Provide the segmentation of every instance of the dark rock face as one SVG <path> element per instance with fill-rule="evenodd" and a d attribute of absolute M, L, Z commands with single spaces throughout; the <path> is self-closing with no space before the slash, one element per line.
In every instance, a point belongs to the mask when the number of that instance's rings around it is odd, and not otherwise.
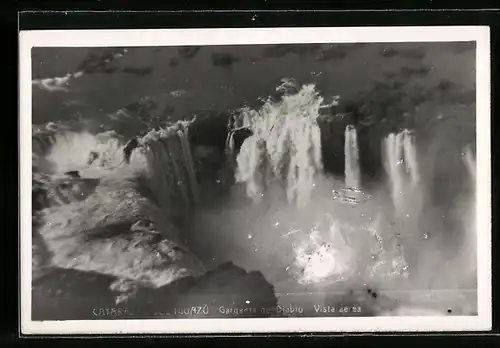
<path fill-rule="evenodd" d="M 116 294 L 110 288 L 117 278 L 96 273 L 64 269 L 56 269 L 33 283 L 33 320 L 74 320 L 97 319 L 184 318 L 225 317 L 262 317 L 269 316 L 261 309 L 276 308 L 277 304 L 273 286 L 267 282 L 260 272 L 247 272 L 231 263 L 225 263 L 199 277 L 189 277 L 178 280 L 166 286 L 156 289 L 144 287 L 137 289 L 136 296 L 117 306 L 114 301 Z"/>
<path fill-rule="evenodd" d="M 188 135 L 190 144 L 194 147 L 202 145 L 218 148 L 221 153 L 224 152 L 227 133 L 227 127 L 229 118 L 229 114 L 222 113 L 218 114 L 209 112 L 211 113 L 196 115 L 196 119 L 190 126 Z"/>
<path fill-rule="evenodd" d="M 79 171 L 74 171 L 74 170 L 72 171 L 68 171 L 64 173 L 64 174 L 73 178 L 80 178 L 80 176 Z"/>
<path fill-rule="evenodd" d="M 220 265 L 215 269 L 198 278 L 194 278 L 181 280 L 177 286 L 177 293 L 172 294 L 176 299 L 174 311 L 167 312 L 177 317 L 201 318 L 206 317 L 226 317 L 230 318 L 239 317 L 245 318 L 270 316 L 261 309 L 274 309 L 277 305 L 277 299 L 274 293 L 274 287 L 264 277 L 261 272 L 248 272 L 230 262 Z M 201 306 L 202 312 L 197 311 Z"/>

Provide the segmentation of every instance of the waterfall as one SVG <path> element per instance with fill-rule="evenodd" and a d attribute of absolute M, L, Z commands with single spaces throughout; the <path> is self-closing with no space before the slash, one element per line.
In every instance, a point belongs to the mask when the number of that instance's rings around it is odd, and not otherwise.
<path fill-rule="evenodd" d="M 103 169 L 109 169 L 119 165 L 122 160 L 122 153 L 121 148 L 123 139 L 113 132 L 106 132 L 94 135 L 84 131 L 83 132 L 62 130 L 60 131 L 49 131 L 37 132 L 32 135 L 33 146 L 32 147 L 32 167 L 34 173 L 41 173 L 58 176 L 70 171 L 86 171 L 88 175 L 92 176 L 91 172 L 96 171 L 100 172 Z"/>
<path fill-rule="evenodd" d="M 45 131 L 47 132 L 38 132 L 32 135 L 32 152 L 38 156 L 42 156 L 48 153 L 50 149 L 54 144 L 56 140 L 56 133 Z"/>
<path fill-rule="evenodd" d="M 360 188 L 360 178 L 359 155 L 359 151 L 358 147 L 356 129 L 352 125 L 348 125 L 345 130 L 345 183 L 346 187 L 353 188 Z"/>
<path fill-rule="evenodd" d="M 234 129 L 229 129 L 228 134 L 226 139 L 225 150 L 225 156 L 226 170 L 233 175 L 234 175 L 235 165 L 235 157 L 234 159 L 235 151 L 235 141 L 234 137 L 236 132 L 238 128 Z"/>
<path fill-rule="evenodd" d="M 228 125 L 228 129 L 231 130 L 248 127 L 250 126 L 253 118 L 257 116 L 258 112 L 245 106 L 234 111 L 229 119 Z"/>
<path fill-rule="evenodd" d="M 38 173 L 42 172 L 47 173 L 54 171 L 54 163 L 50 162 L 45 156 L 50 152 L 52 148 L 55 144 L 58 138 L 57 133 L 52 131 L 46 130 L 34 130 L 32 134 L 32 170 L 34 173 Z"/>
<path fill-rule="evenodd" d="M 247 195 L 257 201 L 265 194 L 266 188 L 276 182 L 285 188 L 288 203 L 294 203 L 299 207 L 307 205 L 310 199 L 316 173 L 322 170 L 320 131 L 317 120 L 323 99 L 315 90 L 314 85 L 305 85 L 295 94 L 285 95 L 278 101 L 267 100 L 261 109 L 257 111 L 244 111 L 242 118 L 248 122 L 253 135 L 245 140 L 237 157 L 236 181 L 246 185 Z"/>
<path fill-rule="evenodd" d="M 400 134 L 397 135 L 393 134 L 389 134 L 383 143 L 383 155 L 384 167 L 387 173 L 390 187 L 391 196 L 395 209 L 401 206 L 403 198 L 402 194 L 403 178 L 400 165 L 403 163 L 402 159 L 403 151 Z"/>
<path fill-rule="evenodd" d="M 403 138 L 403 142 L 404 158 L 405 168 L 410 177 L 411 186 L 415 187 L 419 184 L 420 178 L 417 159 L 416 148 L 414 138 L 408 130 L 404 130 L 402 134 Z"/>
<path fill-rule="evenodd" d="M 413 195 L 419 190 L 417 188 L 420 180 L 415 146 L 412 134 L 408 130 L 404 130 L 397 134 L 390 133 L 383 141 L 383 161 L 384 167 L 387 173 L 393 205 L 397 216 L 401 217 L 408 206 L 409 201 L 417 198 Z"/>
<path fill-rule="evenodd" d="M 235 144 L 234 137 L 236 132 L 240 130 L 250 128 L 251 120 L 258 116 L 258 112 L 247 107 L 243 107 L 234 111 L 229 118 L 227 127 L 228 131 L 225 148 L 226 162 L 229 170 L 234 170 L 234 164 Z"/>
<path fill-rule="evenodd" d="M 231 130 L 228 134 L 226 142 L 225 152 L 226 156 L 229 159 L 227 160 L 232 159 L 234 152 L 235 148 L 234 137 L 235 131 L 233 130 Z"/>
<path fill-rule="evenodd" d="M 113 132 L 106 132 L 95 135 L 85 132 L 69 132 L 53 135 L 53 143 L 37 156 L 54 164 L 48 172 L 33 173 L 35 184 L 35 198 L 40 185 L 49 202 L 33 215 L 39 222 L 34 228 L 33 248 L 35 255 L 33 262 L 34 277 L 44 274 L 45 268 L 55 267 L 95 272 L 117 277 L 119 282 L 155 287 L 164 286 L 180 278 L 198 275 L 205 270 L 200 261 L 184 246 L 174 219 L 185 216 L 198 202 L 199 192 L 188 136 L 188 122 L 180 122 L 168 128 L 150 132 L 144 137 L 124 144 L 124 140 Z M 123 298 L 134 294 L 119 294 L 117 302 Z M 38 183 L 37 176 L 45 180 Z M 118 292 L 128 292 L 122 288 Z"/>
<path fill-rule="evenodd" d="M 189 212 L 198 204 L 200 195 L 194 164 L 188 139 L 188 130 L 189 122 L 178 122 L 168 128 L 149 132 L 141 141 L 143 148 L 135 151 L 143 151 L 147 164 L 147 182 L 149 187 L 157 202 L 169 218 L 184 216 Z"/>
<path fill-rule="evenodd" d="M 53 176 L 60 176 L 68 172 L 77 172 L 83 177 L 88 178 L 106 176 L 112 176 L 119 177 L 124 180 L 134 180 L 137 176 L 142 175 L 146 177 L 146 185 L 152 197 L 165 212 L 168 218 L 183 216 L 196 206 L 200 196 L 190 145 L 188 141 L 188 129 L 190 122 L 181 121 L 165 129 L 150 132 L 137 142 L 139 146 L 131 151 L 129 161 L 126 157 L 124 151 L 128 145 L 124 144 L 124 139 L 113 131 L 100 133 L 96 135 L 87 132 L 47 131 L 35 132 L 32 137 L 33 141 L 33 162 L 34 172 L 40 172 Z"/>

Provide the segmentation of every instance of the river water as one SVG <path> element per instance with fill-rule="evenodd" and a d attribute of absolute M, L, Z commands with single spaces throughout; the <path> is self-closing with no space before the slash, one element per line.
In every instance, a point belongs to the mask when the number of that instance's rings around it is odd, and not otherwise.
<path fill-rule="evenodd" d="M 416 90 L 444 93 L 447 81 L 463 93 L 475 91 L 474 52 L 467 44 L 367 44 L 355 45 L 258 46 L 182 48 L 163 47 L 110 49 L 70 48 L 34 48 L 33 53 L 33 125 L 42 126 L 48 122 L 86 128 L 95 133 L 112 129 L 127 137 L 144 134 L 167 121 L 205 117 L 247 106 L 259 115 L 250 126 L 253 134 L 245 138 L 236 152 L 232 187 L 224 186 L 227 167 L 203 181 L 201 190 L 207 192 L 200 207 L 180 228 L 186 243 L 194 254 L 210 269 L 227 259 L 248 270 L 259 270 L 273 284 L 283 306 L 299 302 L 305 306 L 343 301 L 342 295 L 332 300 L 336 292 L 375 290 L 387 297 L 414 307 L 433 308 L 441 316 L 452 306 L 454 313 L 475 312 L 475 268 L 463 275 L 457 267 L 461 254 L 470 263 L 476 252 L 470 244 L 473 224 L 458 218 L 471 210 L 474 186 L 466 185 L 474 175 L 474 155 L 469 145 L 473 145 L 475 114 L 455 108 L 459 102 L 440 99 L 424 103 L 422 108 L 407 107 L 404 111 L 418 118 L 423 112 L 426 118 L 410 131 L 399 129 L 384 134 L 371 145 L 382 153 L 383 180 L 362 181 L 361 157 L 366 158 L 366 150 L 360 151 L 360 127 L 341 127 L 338 147 L 325 147 L 325 131 L 320 135 L 321 106 L 339 98 L 340 102 L 356 100 L 364 93 L 376 91 L 378 84 L 392 74 L 407 79 L 397 91 L 411 95 Z M 323 158 L 340 150 L 345 176 L 328 173 L 323 166 Z M 283 84 L 285 77 L 297 81 L 296 91 L 278 101 L 266 101 L 267 96 L 276 94 L 276 87 Z M 196 145 L 210 147 L 227 140 L 217 132 L 218 140 L 198 140 Z M 443 188 L 442 182 L 456 174 L 457 167 L 462 174 Z M 446 153 L 451 163 L 446 169 L 438 159 Z M 451 125 L 460 131 L 449 135 L 442 132 Z M 308 291 L 317 294 L 306 300 L 297 298 Z M 442 203 L 433 197 L 437 191 L 445 193 Z M 67 151 L 58 155 L 71 157 Z"/>

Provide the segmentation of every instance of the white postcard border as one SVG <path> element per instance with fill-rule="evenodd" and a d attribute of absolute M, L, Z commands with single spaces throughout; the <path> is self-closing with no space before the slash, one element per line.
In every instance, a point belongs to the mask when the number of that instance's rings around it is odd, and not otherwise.
<path fill-rule="evenodd" d="M 398 27 L 274 28 L 200 29 L 132 30 L 60 30 L 24 31 L 20 33 L 20 189 L 21 227 L 20 231 L 21 267 L 21 334 L 165 334 L 216 333 L 325 332 L 420 331 L 465 331 L 490 330 L 492 325 L 491 274 L 491 179 L 490 116 L 490 29 L 485 26 L 439 26 L 415 27 Z M 96 47 L 179 46 L 204 45 L 242 45 L 302 43 L 407 42 L 447 42 L 452 41 L 477 41 L 476 69 L 477 111 L 477 180 L 478 316 L 410 317 L 349 317 L 238 319 L 179 319 L 115 320 L 51 321 L 31 321 L 31 187 L 32 183 L 31 174 L 31 117 L 32 102 L 31 47 Z"/>

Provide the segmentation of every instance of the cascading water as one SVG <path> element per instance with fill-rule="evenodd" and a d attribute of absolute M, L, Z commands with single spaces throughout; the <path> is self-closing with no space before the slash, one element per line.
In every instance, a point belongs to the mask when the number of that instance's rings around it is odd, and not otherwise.
<path fill-rule="evenodd" d="M 259 110 L 241 109 L 230 121 L 226 147 L 228 162 L 239 185 L 230 188 L 245 187 L 245 200 L 235 194 L 208 207 L 209 214 L 192 214 L 199 200 L 200 190 L 187 137 L 189 122 L 180 122 L 167 129 L 152 131 L 141 139 L 131 153 L 129 161 L 124 160 L 124 141 L 111 134 L 95 136 L 87 133 L 52 135 L 33 151 L 43 159 L 54 163 L 50 170 L 40 170 L 52 177 L 76 170 L 82 178 L 68 179 L 76 189 L 82 185 L 77 180 L 89 178 L 99 179 L 96 187 L 73 202 L 62 202 L 43 217 L 57 227 L 42 229 L 40 235 L 51 242 L 46 254 L 58 254 L 54 262 L 59 266 L 96 271 L 134 280 L 143 276 L 146 282 L 158 286 L 200 270 L 186 262 L 167 269 L 154 266 L 158 260 L 141 248 L 137 240 L 127 241 L 117 231 L 109 237 L 116 242 L 89 241 L 77 234 L 83 230 L 93 231 L 88 238 L 94 238 L 95 231 L 110 225 L 140 234 L 153 228 L 167 236 L 168 241 L 178 245 L 183 245 L 175 235 L 180 232 L 174 222 L 183 217 L 202 223 L 194 229 L 192 239 L 197 241 L 199 250 L 206 250 L 208 262 L 220 263 L 224 259 L 233 261 L 249 269 L 262 271 L 268 280 L 274 283 L 278 292 L 307 285 L 308 289 L 334 283 L 337 289 L 362 288 L 366 282 L 369 286 L 398 287 L 403 283 L 390 283 L 388 279 L 405 280 L 409 267 L 399 244 L 404 244 L 406 249 L 420 249 L 398 235 L 411 235 L 418 229 L 417 218 L 421 216 L 421 195 L 423 190 L 413 136 L 406 130 L 383 139 L 384 166 L 387 171 L 391 200 L 378 192 L 373 202 L 336 199 L 336 188 L 350 193 L 359 191 L 360 181 L 359 154 L 356 129 L 349 125 L 345 130 L 345 181 L 326 177 L 322 169 L 320 133 L 317 120 L 323 99 L 311 84 L 286 92 L 279 101 L 267 100 Z M 169 243 L 153 241 L 147 245 L 161 253 L 179 255 Z M 471 176 L 475 181 L 475 165 L 471 151 L 466 149 L 464 159 Z M 244 141 L 236 157 L 235 132 L 242 129 L 250 136 Z M 246 197 L 266 203 L 271 199 L 273 204 L 249 204 Z M 66 218 L 76 212 L 82 216 L 68 224 Z M 474 232 L 473 218 L 463 222 Z M 60 243 L 62 234 L 70 238 Z M 189 248 L 197 248 L 191 239 Z M 142 264 L 133 263 L 138 259 L 145 260 Z"/>
<path fill-rule="evenodd" d="M 233 130 L 251 126 L 252 119 L 256 117 L 257 111 L 253 110 L 248 107 L 244 107 L 238 109 L 234 111 L 229 119 L 228 126 L 228 130 Z"/>
<path fill-rule="evenodd" d="M 250 125 L 253 134 L 244 141 L 237 157 L 236 181 L 246 185 L 247 193 L 252 199 L 259 200 L 265 193 L 267 185 L 276 180 L 280 182 L 285 186 L 286 196 L 290 203 L 294 203 L 299 207 L 303 207 L 309 202 L 314 185 L 315 175 L 322 170 L 320 135 L 320 130 L 316 121 L 319 115 L 318 111 L 323 99 L 315 90 L 313 85 L 304 85 L 297 94 L 283 96 L 279 103 L 268 100 L 260 110 L 251 114 Z"/>
<path fill-rule="evenodd" d="M 372 233 L 359 219 L 359 213 L 351 208 L 363 200 L 336 199 L 335 188 L 344 189 L 346 182 L 340 183 L 333 179 L 325 177 L 322 164 L 320 130 L 317 122 L 324 99 L 315 91 L 314 85 L 305 85 L 300 88 L 292 88 L 288 80 L 285 90 L 282 85 L 277 89 L 285 94 L 278 100 L 267 99 L 262 108 L 256 111 L 244 108 L 230 120 L 228 136 L 226 140 L 226 152 L 230 157 L 234 152 L 234 130 L 248 128 L 250 135 L 243 143 L 236 158 L 235 178 L 246 190 L 245 194 L 256 202 L 265 202 L 234 212 L 235 207 L 223 213 L 233 217 L 223 218 L 229 223 L 235 217 L 243 223 L 246 213 L 253 226 L 249 239 L 258 240 L 257 234 L 261 234 L 265 244 L 255 248 L 253 252 L 264 252 L 268 246 L 280 247 L 287 264 L 288 277 L 300 284 L 313 284 L 344 281 L 358 273 L 363 275 L 374 273 L 373 277 L 385 277 L 396 273 L 395 267 L 404 270 L 404 263 L 390 258 L 399 256 L 381 249 L 375 234 L 381 226 L 374 226 Z M 356 130 L 350 126 L 346 130 L 347 194 L 359 193 L 360 180 L 359 155 Z M 377 261 L 370 258 L 370 248 L 377 249 Z M 267 223 L 272 224 L 273 231 L 268 231 Z M 205 227 L 211 223 L 204 222 Z"/>
<path fill-rule="evenodd" d="M 46 131 L 44 132 L 37 132 L 33 134 L 32 139 L 32 151 L 34 155 L 40 156 L 44 156 L 54 144 L 56 139 L 56 133 Z"/>
<path fill-rule="evenodd" d="M 258 112 L 247 107 L 246 107 L 235 110 L 229 118 L 227 127 L 228 131 L 225 147 L 226 165 L 231 172 L 235 170 L 235 163 L 234 159 L 235 149 L 235 141 L 234 137 L 237 131 L 245 129 L 250 129 L 251 120 L 258 117 Z"/>
<path fill-rule="evenodd" d="M 411 258 L 411 262 L 415 267 L 415 248 L 411 248 L 411 253 L 404 249 L 402 245 L 414 245 L 422 239 L 427 239 L 427 235 L 421 232 L 418 226 L 418 222 L 421 214 L 422 206 L 423 192 L 424 188 L 420 185 L 420 180 L 416 149 L 414 137 L 411 131 L 406 129 L 396 134 L 392 133 L 387 136 L 382 142 L 382 157 L 384 169 L 386 170 L 389 189 L 392 205 L 392 217 L 386 215 L 386 219 L 390 219 L 394 231 L 391 237 L 394 241 L 392 248 L 393 252 L 400 257 L 405 270 L 409 267 L 407 263 L 407 258 Z"/>
<path fill-rule="evenodd" d="M 188 139 L 188 122 L 179 122 L 170 127 L 159 131 L 150 131 L 141 141 L 145 149 L 144 154 L 147 161 L 147 181 L 151 191 L 154 194 L 158 204 L 162 207 L 169 218 L 186 217 L 189 212 L 198 204 L 200 195 L 194 164 Z"/>
<path fill-rule="evenodd" d="M 420 177 L 416 151 L 415 140 L 410 131 L 406 129 L 403 133 L 403 138 L 404 160 L 406 169 L 409 174 L 410 180 L 412 187 L 416 187 L 420 182 Z"/>
<path fill-rule="evenodd" d="M 235 147 L 234 137 L 235 131 L 233 130 L 229 130 L 225 146 L 225 154 L 228 166 L 231 170 L 233 166 L 233 162 L 232 160 L 234 155 Z"/>
<path fill-rule="evenodd" d="M 40 255 L 52 255 L 50 261 L 39 261 L 40 267 L 34 267 L 34 275 L 39 273 L 37 268 L 50 266 L 102 273 L 118 277 L 118 283 L 111 286 L 120 288 L 119 292 L 128 292 L 138 284 L 150 287 L 160 287 L 185 276 L 198 275 L 205 269 L 199 260 L 183 245 L 177 227 L 171 222 L 180 216 L 184 216 L 197 204 L 199 191 L 189 144 L 187 140 L 188 122 L 179 122 L 166 129 L 152 132 L 135 142 L 136 148 L 126 150 L 131 151 L 129 159 L 125 151 L 130 144 L 124 144 L 123 139 L 110 132 L 93 135 L 85 132 L 56 134 L 52 146 L 42 158 L 53 163 L 48 173 L 33 173 L 46 179 L 41 185 L 47 197 L 55 196 L 66 199 L 53 199 L 37 213 L 37 221 L 44 221 L 36 227 L 33 251 Z M 121 294 L 116 301 L 124 300 Z"/>
<path fill-rule="evenodd" d="M 351 188 L 360 188 L 360 178 L 359 155 L 359 151 L 358 146 L 356 129 L 352 125 L 348 125 L 345 130 L 345 183 L 346 187 Z"/>
<path fill-rule="evenodd" d="M 418 165 L 415 146 L 413 137 L 409 130 L 405 130 L 396 134 L 390 133 L 383 141 L 383 164 L 388 176 L 388 179 L 392 201 L 396 217 L 400 218 L 407 214 L 408 202 L 414 202 L 416 198 L 415 195 L 422 189 L 418 187 L 420 179 L 418 169 Z"/>

